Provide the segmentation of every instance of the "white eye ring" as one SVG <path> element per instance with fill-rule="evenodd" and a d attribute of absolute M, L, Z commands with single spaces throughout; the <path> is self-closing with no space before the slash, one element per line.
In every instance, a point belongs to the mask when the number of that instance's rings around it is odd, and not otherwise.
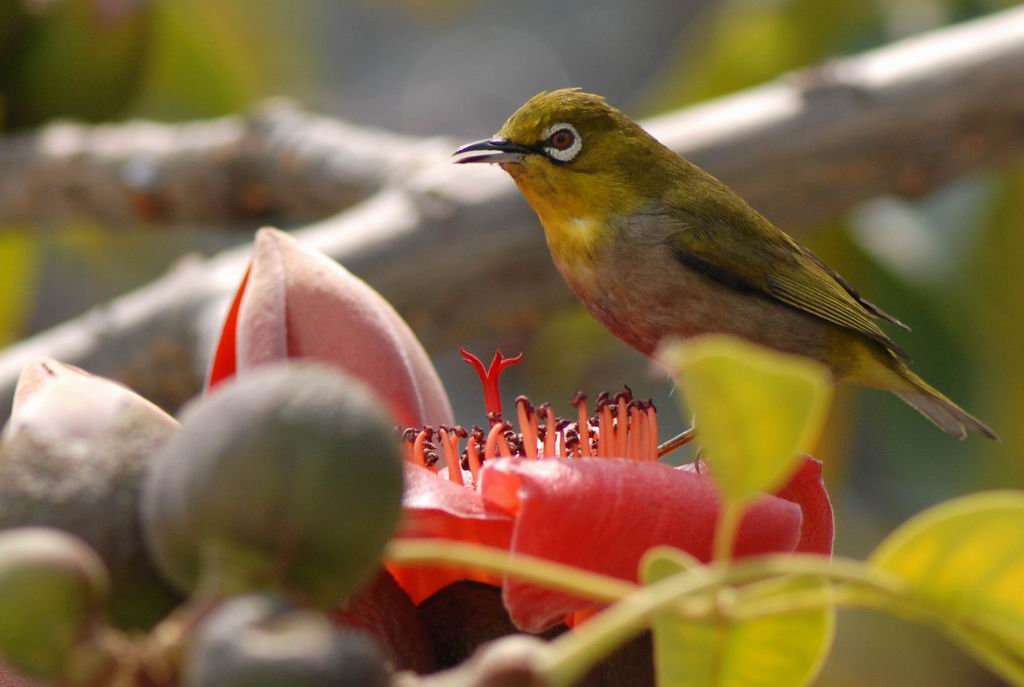
<path fill-rule="evenodd" d="M 544 149 L 547 155 L 556 160 L 563 162 L 570 162 L 578 155 L 582 147 L 582 139 L 578 132 L 572 124 L 566 123 L 556 123 L 545 129 L 542 135 L 544 142 L 548 141 L 552 135 L 562 130 L 566 130 L 573 135 L 573 142 L 570 147 L 562 150 L 546 145 Z"/>

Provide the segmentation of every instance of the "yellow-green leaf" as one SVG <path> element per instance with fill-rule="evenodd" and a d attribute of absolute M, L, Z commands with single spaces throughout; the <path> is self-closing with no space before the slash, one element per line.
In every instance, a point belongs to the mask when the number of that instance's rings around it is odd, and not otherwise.
<path fill-rule="evenodd" d="M 828 606 L 739 620 L 716 617 L 705 619 L 688 618 L 671 609 L 656 612 L 652 620 L 657 684 L 661 687 L 799 687 L 810 683 L 818 673 L 828 652 L 834 633 L 834 610 Z M 673 554 L 650 552 L 645 558 L 641 573 L 644 583 L 652 583 L 683 571 L 693 572 L 691 563 Z M 755 601 L 769 595 L 774 601 L 784 601 L 787 594 L 804 594 L 823 583 L 811 578 L 780 578 L 759 584 Z"/>
<path fill-rule="evenodd" d="M 1024 684 L 1024 492 L 1005 491 L 975 494 L 941 504 L 913 518 L 889 536 L 870 558 L 871 565 L 906 582 L 915 596 L 928 600 L 953 627 L 953 634 L 984 661 L 1017 684 Z M 1016 656 L 1016 665 L 1007 657 Z M 1003 659 L 993 659 L 1000 651 Z"/>
<path fill-rule="evenodd" d="M 0 346 L 15 339 L 20 333 L 23 320 L 32 297 L 32 282 L 36 266 L 36 241 L 28 232 L 22 233 L 8 229 L 0 231 L 0 293 L 5 294 L 0 300 Z"/>
<path fill-rule="evenodd" d="M 774 491 L 790 477 L 797 466 L 799 452 L 809 449 L 820 431 L 831 395 L 831 386 L 826 368 L 808 359 L 781 354 L 734 338 L 716 335 L 702 337 L 667 347 L 659 357 L 669 368 L 685 391 L 688 402 L 695 415 L 698 437 L 705 450 L 705 459 L 725 498 L 732 503 L 744 503 L 760 493 Z"/>

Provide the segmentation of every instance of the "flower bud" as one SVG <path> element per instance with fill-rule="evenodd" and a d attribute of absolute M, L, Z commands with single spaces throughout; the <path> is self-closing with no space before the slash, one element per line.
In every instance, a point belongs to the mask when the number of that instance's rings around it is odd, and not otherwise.
<path fill-rule="evenodd" d="M 143 523 L 151 550 L 165 574 L 184 590 L 193 590 L 201 581 L 203 593 L 221 595 L 267 591 L 302 597 L 305 601 L 327 608 L 336 606 L 368 579 L 379 565 L 379 557 L 399 518 L 402 487 L 402 463 L 393 427 L 366 386 L 332 367 L 308 363 L 269 364 L 226 382 L 184 412 L 182 428 L 155 457 L 145 484 L 142 503 Z"/>
<path fill-rule="evenodd" d="M 121 385 L 46 358 L 25 367 L 20 375 L 11 418 L 0 441 L 0 529 L 30 526 L 54 527 L 79 537 L 99 554 L 110 573 L 112 584 L 110 612 L 112 623 L 122 628 L 149 629 L 181 600 L 152 565 L 145 547 L 138 518 L 138 501 L 145 464 L 178 426 L 176 421 L 151 403 Z"/>
<path fill-rule="evenodd" d="M 357 633 L 336 630 L 322 614 L 292 608 L 282 600 L 269 596 L 240 596 L 222 605 L 202 625 L 186 660 L 183 687 L 385 687 L 391 683 L 383 655 L 369 639 Z"/>
<path fill-rule="evenodd" d="M 7 664 L 29 677 L 51 680 L 67 674 L 73 660 L 81 661 L 82 656 L 76 656 L 99 625 L 108 590 L 107 574 L 99 557 L 79 540 L 58 531 L 42 528 L 17 528 L 0 533 L 0 658 Z"/>

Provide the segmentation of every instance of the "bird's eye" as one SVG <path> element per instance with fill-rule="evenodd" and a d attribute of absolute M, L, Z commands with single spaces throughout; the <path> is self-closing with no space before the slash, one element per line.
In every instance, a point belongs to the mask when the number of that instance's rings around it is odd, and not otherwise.
<path fill-rule="evenodd" d="M 568 149 L 575 142 L 575 137 L 572 132 L 566 129 L 562 129 L 554 133 L 549 139 L 550 145 L 558 150 L 563 151 Z"/>
<path fill-rule="evenodd" d="M 577 156 L 582 147 L 582 141 L 577 130 L 569 123 L 558 123 L 547 128 L 544 133 L 544 150 L 550 159 L 560 162 L 570 162 Z"/>

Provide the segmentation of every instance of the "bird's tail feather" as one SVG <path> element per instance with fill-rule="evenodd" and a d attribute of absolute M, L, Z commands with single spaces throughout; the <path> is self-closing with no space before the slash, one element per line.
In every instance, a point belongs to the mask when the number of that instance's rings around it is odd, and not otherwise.
<path fill-rule="evenodd" d="M 959 439 L 964 439 L 970 431 L 994 440 L 999 440 L 998 435 L 983 422 L 961 408 L 951 400 L 925 382 L 907 368 L 904 377 L 910 384 L 910 389 L 905 391 L 896 391 L 896 394 L 946 433 Z"/>

